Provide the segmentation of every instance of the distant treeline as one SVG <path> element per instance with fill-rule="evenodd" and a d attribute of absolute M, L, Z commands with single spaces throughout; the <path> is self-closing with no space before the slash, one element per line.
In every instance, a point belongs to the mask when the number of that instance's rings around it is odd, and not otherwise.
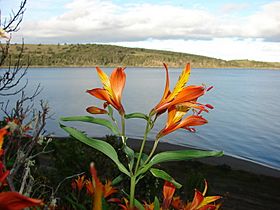
<path fill-rule="evenodd" d="M 22 59 L 23 63 L 27 63 L 30 62 L 30 66 L 44 66 L 63 67 L 80 66 L 78 67 L 86 66 L 108 66 L 112 67 L 121 66 L 150 67 L 161 67 L 163 62 L 167 63 L 171 67 L 181 67 L 190 62 L 193 68 L 261 68 L 280 69 L 280 62 L 262 62 L 247 60 L 235 60 L 229 61 L 203 56 L 184 53 L 136 48 L 130 48 L 110 45 L 90 44 L 60 44 L 54 45 L 32 44 L 25 44 Z M 9 62 L 13 63 L 17 62 L 18 55 L 21 51 L 22 44 L 12 44 L 10 50 L 11 60 L 7 59 L 7 63 L 4 65 L 8 66 Z"/>

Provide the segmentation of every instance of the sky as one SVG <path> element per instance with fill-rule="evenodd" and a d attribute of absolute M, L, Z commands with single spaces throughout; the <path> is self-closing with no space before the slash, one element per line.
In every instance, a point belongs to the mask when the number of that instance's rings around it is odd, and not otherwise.
<path fill-rule="evenodd" d="M 20 43 L 23 37 L 25 43 L 46 44 L 69 43 L 96 43 L 164 50 L 202 55 L 228 60 L 237 59 L 245 59 L 263 61 L 280 62 L 280 0 L 238 0 L 234 1 L 222 0 L 213 0 L 209 1 L 203 0 L 138 0 L 133 1 L 125 0 L 27 0 L 26 11 L 19 31 L 13 35 L 13 42 Z M 2 23 L 4 19 L 8 17 L 12 10 L 16 11 L 21 1 L 17 0 L 0 0 L 1 17 Z"/>

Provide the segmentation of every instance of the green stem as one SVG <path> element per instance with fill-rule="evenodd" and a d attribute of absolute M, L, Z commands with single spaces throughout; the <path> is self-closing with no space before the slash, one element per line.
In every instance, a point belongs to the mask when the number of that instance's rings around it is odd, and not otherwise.
<path fill-rule="evenodd" d="M 121 136 L 123 144 L 126 145 L 125 129 L 125 120 L 124 115 L 121 115 L 121 123 L 122 127 Z"/>
<path fill-rule="evenodd" d="M 159 142 L 159 138 L 157 138 L 154 143 L 153 147 L 148 157 L 144 163 L 144 165 L 147 164 L 152 157 L 156 149 Z"/>
<path fill-rule="evenodd" d="M 150 130 L 149 126 L 150 122 L 150 117 L 147 122 L 145 132 L 141 146 L 139 153 L 139 154 L 136 165 L 135 169 L 135 173 L 136 175 L 139 166 L 142 154 L 144 149 L 148 134 Z"/>
<path fill-rule="evenodd" d="M 130 199 L 129 206 L 130 204 L 130 209 L 133 209 L 134 207 L 134 201 L 135 191 L 136 181 L 136 177 L 134 176 L 132 176 L 130 180 Z"/>

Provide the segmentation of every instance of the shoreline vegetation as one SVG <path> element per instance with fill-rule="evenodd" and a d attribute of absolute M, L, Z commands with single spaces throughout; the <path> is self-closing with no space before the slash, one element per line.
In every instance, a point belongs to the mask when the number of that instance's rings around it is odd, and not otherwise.
<path fill-rule="evenodd" d="M 187 63 L 191 63 L 193 68 L 239 68 L 262 69 L 280 69 L 280 62 L 265 62 L 249 60 L 228 60 L 230 61 L 210 57 L 191 54 L 167 51 L 136 48 L 131 48 L 111 45 L 91 44 L 29 44 L 25 44 L 21 57 L 22 63 L 26 65 L 30 62 L 30 67 L 92 67 L 96 66 L 111 67 L 121 66 L 134 67 L 162 67 L 162 63 L 164 62 L 168 63 L 170 67 L 182 67 Z M 22 44 L 11 44 L 9 51 L 11 56 L 11 60 L 7 59 L 2 67 L 8 66 L 9 62 L 15 64 L 18 60 L 18 56 L 21 52 Z"/>
<path fill-rule="evenodd" d="M 222 195 L 223 199 L 222 209 L 227 210 L 245 210 L 252 209 L 257 210 L 278 209 L 280 201 L 280 171 L 247 161 L 225 155 L 221 157 L 209 158 L 186 161 L 177 161 L 158 164 L 155 168 L 163 169 L 184 186 L 181 192 L 182 197 L 187 196 L 194 191 L 194 188 L 199 188 L 205 178 L 209 184 L 209 194 Z M 53 141 L 55 148 L 55 152 L 48 158 L 43 158 L 47 163 L 51 159 L 55 158 L 58 163 L 59 158 L 63 162 L 59 164 L 58 171 L 54 172 L 56 178 L 61 171 L 67 171 L 70 175 L 69 169 L 62 167 L 68 164 L 68 158 L 72 165 L 80 166 L 80 170 L 84 169 L 90 161 L 94 161 L 100 175 L 104 173 L 106 178 L 114 173 L 114 167 L 110 168 L 112 164 L 110 160 L 107 161 L 105 155 L 100 157 L 99 152 L 90 149 L 82 143 L 75 140 L 69 137 L 55 137 Z M 172 144 L 164 142 L 160 142 L 157 152 L 169 150 L 176 150 L 185 149 L 189 147 L 186 147 Z M 140 140 L 129 138 L 127 144 L 137 150 L 140 146 Z M 108 136 L 103 140 L 114 142 L 113 144 L 118 144 L 113 137 Z M 145 149 L 149 151 L 154 141 L 147 141 Z M 148 184 L 155 182 L 149 179 Z M 42 168 L 46 168 L 43 163 Z M 72 159 L 74 154 L 75 160 Z M 109 167 L 111 171 L 108 173 Z M 77 168 L 76 172 L 80 172 Z"/>

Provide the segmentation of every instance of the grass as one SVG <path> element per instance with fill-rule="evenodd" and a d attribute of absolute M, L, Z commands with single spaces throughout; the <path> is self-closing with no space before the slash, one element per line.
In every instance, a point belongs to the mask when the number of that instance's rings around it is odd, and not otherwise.
<path fill-rule="evenodd" d="M 46 66 L 61 67 L 82 67 L 103 66 L 110 67 L 123 66 L 146 67 L 162 67 L 162 63 L 165 62 L 171 67 L 181 67 L 190 62 L 194 68 L 259 68 L 280 69 L 280 62 L 263 62 L 247 60 L 236 60 L 228 61 L 205 56 L 174 52 L 157 50 L 153 50 L 138 48 L 130 48 L 111 45 L 87 44 L 69 44 L 60 45 L 26 44 L 24 47 L 23 63 L 27 63 L 29 58 L 30 60 L 31 66 L 41 66 L 48 67 Z M 11 62 L 15 63 L 17 59 L 17 55 L 20 53 L 21 45 L 17 44 L 10 45 Z M 7 58 L 5 65 L 8 65 L 8 60 Z"/>

